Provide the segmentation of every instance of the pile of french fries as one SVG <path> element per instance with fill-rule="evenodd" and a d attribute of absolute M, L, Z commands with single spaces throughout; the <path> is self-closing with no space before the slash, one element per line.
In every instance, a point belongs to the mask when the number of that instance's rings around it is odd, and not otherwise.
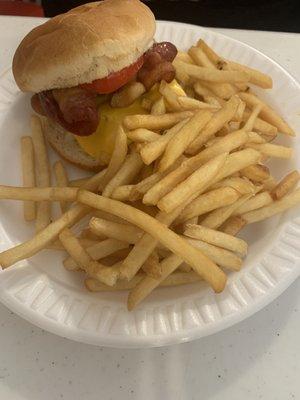
<path fill-rule="evenodd" d="M 123 106 L 140 97 L 146 115 L 130 115 L 125 118 L 116 135 L 114 151 L 107 169 L 87 178 L 70 181 L 62 161 L 56 161 L 51 172 L 40 119 L 34 115 L 31 120 L 32 135 L 21 138 L 23 177 L 23 187 L 0 186 L 0 198 L 24 201 L 24 217 L 27 222 L 35 220 L 36 234 L 32 239 L 0 253 L 0 266 L 6 268 L 45 249 L 64 250 L 67 254 L 63 264 L 68 271 L 84 271 L 86 288 L 91 291 L 129 290 L 127 309 L 132 310 L 157 287 L 178 285 L 204 280 L 217 292 L 222 292 L 226 283 L 226 271 L 239 271 L 247 251 L 247 243 L 236 236 L 246 225 L 263 220 L 300 203 L 300 189 L 296 189 L 300 173 L 294 170 L 277 183 L 265 163 L 270 157 L 290 159 L 294 153 L 291 148 L 273 143 L 278 134 L 294 136 L 293 130 L 273 109 L 255 95 L 251 87 L 256 86 L 267 89 L 272 87 L 272 79 L 264 73 L 220 57 L 202 39 L 186 52 L 179 52 L 175 60 L 177 86 L 163 82 L 155 88 L 157 95 L 153 101 L 143 96 L 144 90 L 135 81 L 113 97 L 114 107 Z M 60 202 L 61 216 L 54 220 L 51 211 L 51 202 Z M 88 215 L 89 221 L 78 234 L 74 229 L 75 225 Z M 51 173 L 55 176 L 56 184 L 51 186 Z"/>

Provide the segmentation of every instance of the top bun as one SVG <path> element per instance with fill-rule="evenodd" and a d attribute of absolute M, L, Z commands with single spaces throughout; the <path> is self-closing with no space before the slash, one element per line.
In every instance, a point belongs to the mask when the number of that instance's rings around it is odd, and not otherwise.
<path fill-rule="evenodd" d="M 73 87 L 83 83 L 89 83 L 96 79 L 100 79 L 133 63 L 151 46 L 155 30 L 155 19 L 150 9 L 138 0 L 104 0 L 83 5 L 55 17 L 35 28 L 23 39 L 16 51 L 13 61 L 13 73 L 17 84 L 23 92 L 39 92 L 56 88 Z"/>

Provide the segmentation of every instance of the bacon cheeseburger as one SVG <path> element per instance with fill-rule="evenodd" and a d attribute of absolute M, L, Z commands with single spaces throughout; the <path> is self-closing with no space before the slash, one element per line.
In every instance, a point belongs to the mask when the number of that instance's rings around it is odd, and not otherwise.
<path fill-rule="evenodd" d="M 43 116 L 43 127 L 46 138 L 58 153 L 70 162 L 85 169 L 97 170 L 108 163 L 113 148 L 116 129 L 126 114 L 148 113 L 141 105 L 142 98 L 146 96 L 155 96 L 155 83 L 164 80 L 170 83 L 176 75 L 172 62 L 177 52 L 176 47 L 169 42 L 157 43 L 153 41 L 155 30 L 155 19 L 150 9 L 138 0 L 104 0 L 83 5 L 55 17 L 35 28 L 23 39 L 15 53 L 13 63 L 13 73 L 17 84 L 22 92 L 35 92 L 30 101 L 34 111 Z M 142 83 L 147 92 L 132 104 L 122 108 L 114 108 L 113 93 L 122 90 L 123 85 L 135 80 Z"/>

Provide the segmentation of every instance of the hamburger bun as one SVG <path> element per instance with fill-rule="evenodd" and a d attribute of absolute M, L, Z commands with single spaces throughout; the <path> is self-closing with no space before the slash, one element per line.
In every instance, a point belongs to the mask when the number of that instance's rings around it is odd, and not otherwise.
<path fill-rule="evenodd" d="M 13 63 L 13 73 L 17 84 L 22 91 L 36 93 L 51 89 L 72 87 L 105 77 L 111 73 L 118 71 L 133 63 L 151 46 L 155 30 L 155 20 L 154 16 L 148 7 L 138 0 L 106 0 L 86 4 L 73 9 L 66 13 L 56 16 L 45 23 L 33 29 L 21 42 L 14 56 Z"/>
<path fill-rule="evenodd" d="M 96 172 L 100 170 L 109 163 L 110 157 L 107 153 L 102 153 L 99 159 L 95 159 L 88 154 L 81 148 L 73 134 L 66 131 L 60 125 L 53 121 L 45 117 L 41 117 L 42 125 L 43 132 L 45 137 L 50 144 L 54 149 L 62 158 L 71 163 L 82 169 Z"/>

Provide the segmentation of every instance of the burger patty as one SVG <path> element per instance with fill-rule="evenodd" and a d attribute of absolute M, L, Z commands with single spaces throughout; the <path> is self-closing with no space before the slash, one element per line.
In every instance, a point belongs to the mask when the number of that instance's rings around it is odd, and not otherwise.
<path fill-rule="evenodd" d="M 73 88 L 59 89 L 44 91 L 34 95 L 31 100 L 31 104 L 34 111 L 55 121 L 68 131 L 77 135 L 84 136 L 90 135 L 97 129 L 99 117 L 97 106 L 97 93 L 91 91 L 78 86 Z M 142 83 L 148 91 L 154 84 L 163 80 L 170 82 L 175 78 L 175 70 L 172 63 L 177 53 L 176 47 L 171 42 L 155 43 L 143 56 L 143 63 L 137 74 L 136 79 Z"/>

